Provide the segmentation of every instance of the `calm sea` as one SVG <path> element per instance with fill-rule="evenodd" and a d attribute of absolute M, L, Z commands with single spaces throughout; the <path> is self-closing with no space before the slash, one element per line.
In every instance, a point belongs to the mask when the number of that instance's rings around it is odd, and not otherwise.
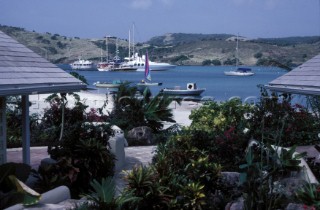
<path fill-rule="evenodd" d="M 262 84 L 266 85 L 269 82 L 286 73 L 287 71 L 283 69 L 275 67 L 252 67 L 252 69 L 255 73 L 255 75 L 248 77 L 225 76 L 223 71 L 228 71 L 233 69 L 236 67 L 228 66 L 178 66 L 174 69 L 166 71 L 152 71 L 151 74 L 153 82 L 163 82 L 162 86 L 151 87 L 152 94 L 157 94 L 163 87 L 170 87 L 179 86 L 182 88 L 186 88 L 187 83 L 191 82 L 195 82 L 199 88 L 206 88 L 206 91 L 201 96 L 204 98 L 213 99 L 218 101 L 230 99 L 232 97 L 240 97 L 243 101 L 248 97 L 260 97 L 260 90 L 257 85 Z M 144 72 L 130 71 L 126 72 L 120 71 L 109 72 L 89 71 L 76 71 L 81 75 L 82 75 L 87 79 L 90 88 L 96 88 L 92 92 L 101 93 L 105 93 L 110 91 L 104 88 L 97 88 L 93 84 L 98 81 L 103 82 L 110 82 L 114 80 L 125 80 L 134 82 L 138 82 L 144 79 Z M 69 71 L 68 65 L 63 65 L 62 68 Z"/>

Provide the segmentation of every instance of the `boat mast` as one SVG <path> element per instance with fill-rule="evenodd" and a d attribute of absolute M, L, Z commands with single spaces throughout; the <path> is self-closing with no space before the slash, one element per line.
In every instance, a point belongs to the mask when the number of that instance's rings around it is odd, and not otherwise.
<path fill-rule="evenodd" d="M 134 25 L 133 23 L 133 27 L 132 38 L 132 46 L 133 56 L 135 56 L 135 51 L 134 46 L 135 48 L 134 43 Z"/>
<path fill-rule="evenodd" d="M 120 58 L 119 57 L 118 42 L 118 36 L 116 39 L 116 54 L 115 58 L 116 62 L 119 62 Z"/>
<path fill-rule="evenodd" d="M 100 62 L 103 62 L 103 52 L 101 47 L 100 52 Z"/>
<path fill-rule="evenodd" d="M 237 38 L 236 43 L 236 67 L 237 67 L 239 63 L 238 52 L 238 43 L 239 37 L 238 39 L 239 35 L 238 33 L 237 35 L 237 36 L 236 40 Z"/>
<path fill-rule="evenodd" d="M 108 37 L 106 34 L 106 62 L 109 63 L 108 59 L 109 57 L 109 56 L 108 53 L 109 55 L 108 50 Z"/>
<path fill-rule="evenodd" d="M 130 38 L 131 39 L 130 35 L 131 37 L 131 32 L 129 28 L 129 42 L 128 49 L 129 47 L 128 53 L 128 57 L 130 62 L 131 55 L 131 51 L 130 53 L 131 48 L 131 44 L 130 40 L 131 42 Z"/>

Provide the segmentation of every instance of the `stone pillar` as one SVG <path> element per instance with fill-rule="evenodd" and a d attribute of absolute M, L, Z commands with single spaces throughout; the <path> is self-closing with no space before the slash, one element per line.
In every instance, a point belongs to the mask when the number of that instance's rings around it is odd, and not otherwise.
<path fill-rule="evenodd" d="M 6 136 L 6 98 L 4 97 L 0 97 L 0 164 L 2 164 L 6 163 L 7 159 L 7 155 L 6 150 L 7 148 L 6 139 L 7 141 Z"/>

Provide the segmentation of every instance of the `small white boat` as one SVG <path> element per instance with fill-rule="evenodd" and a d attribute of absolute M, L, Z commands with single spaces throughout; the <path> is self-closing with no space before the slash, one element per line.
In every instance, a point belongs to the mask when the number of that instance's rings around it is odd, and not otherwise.
<path fill-rule="evenodd" d="M 164 93 L 164 94 L 171 95 L 176 95 L 193 96 L 198 96 L 202 94 L 206 89 L 204 88 L 197 88 L 196 83 L 188 83 L 187 85 L 187 89 L 180 89 L 180 86 L 179 86 L 172 88 L 165 88 L 160 91 Z"/>
<path fill-rule="evenodd" d="M 151 81 L 151 74 L 149 66 L 148 53 L 149 52 L 146 52 L 145 61 L 145 65 L 143 66 L 145 66 L 144 70 L 145 68 L 144 74 L 145 72 L 144 78 L 146 78 L 139 83 L 136 84 L 139 86 L 158 86 L 162 85 L 162 83 L 152 82 Z"/>
<path fill-rule="evenodd" d="M 238 67 L 240 68 L 238 68 L 234 71 L 225 71 L 224 74 L 228 76 L 250 76 L 254 75 L 254 71 L 253 73 L 250 68 Z"/>
<path fill-rule="evenodd" d="M 96 66 L 95 65 L 92 61 L 80 59 L 76 61 L 75 61 L 72 63 L 70 65 L 73 70 L 96 70 Z"/>
<path fill-rule="evenodd" d="M 102 88 L 119 88 L 121 84 L 124 84 L 124 82 L 119 80 L 115 80 L 111 82 L 99 82 L 99 81 L 93 84 L 97 87 Z"/>

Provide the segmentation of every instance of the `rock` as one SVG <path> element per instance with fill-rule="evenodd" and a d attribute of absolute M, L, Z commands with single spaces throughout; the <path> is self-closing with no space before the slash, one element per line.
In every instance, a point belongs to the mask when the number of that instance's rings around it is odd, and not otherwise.
<path fill-rule="evenodd" d="M 243 210 L 244 208 L 244 201 L 241 197 L 239 200 L 235 202 L 229 203 L 226 205 L 225 210 Z"/>
<path fill-rule="evenodd" d="M 292 196 L 295 192 L 297 190 L 302 188 L 307 182 L 304 180 L 299 178 L 291 177 L 289 178 L 285 178 L 279 181 L 279 183 L 278 187 L 280 191 L 285 192 L 286 196 Z M 277 184 L 275 184 L 275 190 L 277 190 Z"/>
<path fill-rule="evenodd" d="M 285 209 L 286 210 L 302 210 L 311 209 L 309 210 L 314 209 L 310 206 L 307 206 L 303 204 L 299 204 L 289 203 Z"/>
<path fill-rule="evenodd" d="M 154 136 L 151 128 L 150 128 L 146 126 L 140 126 L 142 127 L 138 127 L 134 128 L 128 132 L 127 137 L 128 145 L 131 146 L 144 146 L 153 145 L 154 143 Z"/>
<path fill-rule="evenodd" d="M 231 187 L 237 187 L 239 183 L 240 177 L 240 173 L 236 172 L 221 172 L 222 177 L 221 178 L 222 182 L 226 185 L 227 185 Z"/>

